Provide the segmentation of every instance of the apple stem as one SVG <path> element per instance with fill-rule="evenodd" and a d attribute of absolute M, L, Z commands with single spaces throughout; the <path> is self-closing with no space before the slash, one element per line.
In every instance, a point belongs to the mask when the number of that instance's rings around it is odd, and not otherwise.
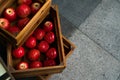
<path fill-rule="evenodd" d="M 4 25 L 4 22 L 1 22 L 2 25 Z"/>
<path fill-rule="evenodd" d="M 8 12 L 11 13 L 11 11 Z"/>
<path fill-rule="evenodd" d="M 35 6 L 38 7 L 37 3 Z"/>

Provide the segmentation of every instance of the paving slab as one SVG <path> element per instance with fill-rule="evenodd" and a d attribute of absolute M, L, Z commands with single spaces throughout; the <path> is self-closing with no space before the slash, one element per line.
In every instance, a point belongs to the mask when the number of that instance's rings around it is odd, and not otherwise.
<path fill-rule="evenodd" d="M 79 28 L 80 30 L 90 38 L 93 40 L 104 49 L 107 51 L 118 60 L 120 61 L 120 2 L 117 0 L 102 0 L 102 1 L 92 13 L 85 21 L 85 22 L 80 25 Z"/>
<path fill-rule="evenodd" d="M 72 28 L 72 32 L 73 32 L 69 37 L 68 36 L 68 33 L 67 36 L 64 32 L 65 37 L 66 35 L 71 42 L 72 41 L 77 47 L 72 55 L 68 58 L 67 62 L 67 66 L 65 70 L 61 73 L 59 74 L 55 74 L 48 80 L 114 80 L 118 79 L 118 77 L 120 73 L 120 62 L 117 60 L 102 48 L 97 44 L 81 32 L 76 28 L 73 28 L 75 26 L 66 26 L 69 31 L 70 28 L 70 32 Z M 66 25 L 62 26 L 62 27 L 66 27 L 64 26 Z M 69 24 L 71 24 L 70 22 Z M 67 31 L 66 32 L 67 34 Z"/>
<path fill-rule="evenodd" d="M 120 80 L 120 74 L 118 78 L 117 80 Z"/>
<path fill-rule="evenodd" d="M 79 27 L 79 26 L 83 21 L 84 23 L 84 21 L 96 7 L 101 1 L 102 0 L 52 0 L 53 4 L 57 4 L 58 5 L 60 14 L 61 14 L 67 19 L 71 22 L 77 27 Z"/>

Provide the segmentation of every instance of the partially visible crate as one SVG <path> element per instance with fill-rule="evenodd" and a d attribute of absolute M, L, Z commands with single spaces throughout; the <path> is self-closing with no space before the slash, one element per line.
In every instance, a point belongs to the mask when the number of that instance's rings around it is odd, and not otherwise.
<path fill-rule="evenodd" d="M 49 10 L 51 5 L 51 0 L 36 0 L 42 3 L 44 4 L 42 6 L 39 10 L 31 19 L 27 24 L 16 36 L 7 31 L 7 30 L 0 28 L 0 33 L 1 31 L 0 36 L 0 38 L 2 38 L 6 41 L 10 43 L 14 46 L 18 46 L 17 47 L 22 45 L 30 35 L 32 31 L 34 31 L 37 27 L 38 24 L 41 23 L 44 18 L 49 14 Z M 6 8 L 11 7 L 15 7 L 15 5 L 17 2 L 17 0 L 7 0 L 3 1 L 0 5 L 0 17 L 2 17 L 2 14 L 5 9 Z"/>
<path fill-rule="evenodd" d="M 63 35 L 63 40 L 65 52 L 66 59 L 66 61 L 73 52 L 76 47 L 72 42 L 65 37 Z"/>
<path fill-rule="evenodd" d="M 0 80 L 16 80 L 14 78 L 9 71 L 2 58 L 1 57 L 0 55 Z"/>
<path fill-rule="evenodd" d="M 56 60 L 57 61 L 57 65 L 56 66 L 52 66 L 46 67 L 37 68 L 22 70 L 16 70 L 14 67 L 14 63 L 16 63 L 16 60 L 12 58 L 11 52 L 12 50 L 12 46 L 10 45 L 8 45 L 7 50 L 7 59 L 8 59 L 7 61 L 8 67 L 10 71 L 13 75 L 13 76 L 17 78 L 24 77 L 29 77 L 42 75 L 47 74 L 51 74 L 58 73 L 62 72 L 65 68 L 66 67 L 66 63 L 64 51 L 63 41 L 62 36 L 60 23 L 59 16 L 58 8 L 57 6 L 53 8 L 53 7 L 50 8 L 50 12 L 47 17 L 43 20 L 43 23 L 47 20 L 51 20 L 52 21 L 54 26 L 54 30 L 53 30 L 55 34 L 56 38 L 54 43 L 53 46 L 55 46 L 57 48 L 58 56 Z M 43 24 L 41 23 L 41 24 L 39 26 Z M 37 23 L 36 26 L 38 25 Z"/>

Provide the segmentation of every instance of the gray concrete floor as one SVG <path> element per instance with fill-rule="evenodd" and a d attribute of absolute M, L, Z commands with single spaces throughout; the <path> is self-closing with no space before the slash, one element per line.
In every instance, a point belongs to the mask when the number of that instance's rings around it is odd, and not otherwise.
<path fill-rule="evenodd" d="M 50 79 L 51 80 L 120 80 L 120 34 L 120 2 L 117 0 L 91 0 L 75 0 L 77 1 L 70 0 L 68 3 L 68 1 L 64 0 L 60 1 L 63 3 L 61 3 L 57 0 L 53 0 L 53 2 L 58 4 L 59 5 L 60 15 L 62 27 L 62 31 L 64 36 L 65 36 L 74 43 L 77 47 L 71 56 L 68 58 L 67 63 L 67 67 L 62 73 L 58 74 L 54 74 Z M 78 5 L 78 3 L 81 3 L 81 5 Z M 85 6 L 80 6 L 83 4 Z M 72 1 L 74 2 L 69 2 L 71 1 Z M 88 6 L 89 4 L 89 8 Z"/>

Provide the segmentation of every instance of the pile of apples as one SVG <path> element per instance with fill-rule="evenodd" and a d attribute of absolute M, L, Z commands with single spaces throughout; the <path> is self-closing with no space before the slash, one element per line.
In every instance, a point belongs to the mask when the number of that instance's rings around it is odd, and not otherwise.
<path fill-rule="evenodd" d="M 53 24 L 54 24 L 53 22 L 49 20 L 45 20 L 41 26 L 40 24 L 37 28 L 30 36 L 25 42 L 23 45 L 17 48 L 13 48 L 11 54 L 12 52 L 12 58 L 13 60 L 20 59 L 22 60 L 15 65 L 15 69 L 20 70 L 28 69 L 33 68 L 38 68 L 50 66 L 55 66 L 57 62 L 56 63 L 56 59 L 58 55 L 58 53 L 56 45 L 57 45 L 56 42 L 55 28 Z M 44 59 L 40 59 L 43 58 L 44 55 Z"/>
<path fill-rule="evenodd" d="M 40 9 L 43 4 L 36 0 L 16 0 L 16 5 L 17 3 L 16 7 L 8 7 L 3 11 L 2 16 L 1 18 L 0 16 L 0 28 L 2 28 L 8 31 L 14 35 L 16 36 L 25 26 L 29 21 L 32 17 L 33 16 L 34 16 L 36 12 Z"/>

